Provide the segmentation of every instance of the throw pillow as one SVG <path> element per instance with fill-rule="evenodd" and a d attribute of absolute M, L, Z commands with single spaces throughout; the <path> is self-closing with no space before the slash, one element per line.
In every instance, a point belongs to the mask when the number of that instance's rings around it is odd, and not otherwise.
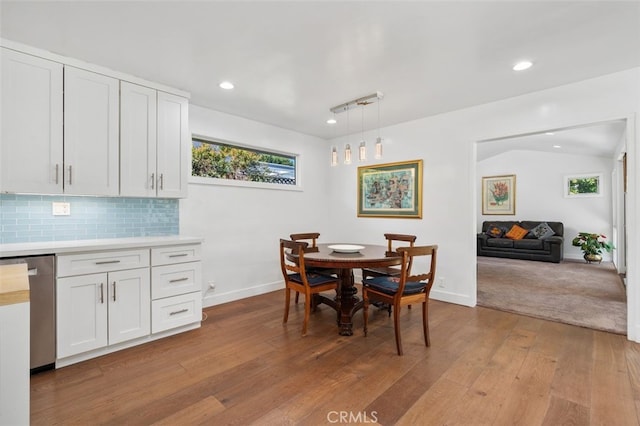
<path fill-rule="evenodd" d="M 516 224 L 514 224 L 511 228 L 504 236 L 510 239 L 517 240 L 523 239 L 526 236 L 529 231 L 528 230 L 523 228 Z"/>
<path fill-rule="evenodd" d="M 538 225 L 529 231 L 539 239 L 544 239 L 552 236 L 555 235 L 555 231 L 545 222 L 543 222 Z"/>
<path fill-rule="evenodd" d="M 485 233 L 487 235 L 490 237 L 494 238 L 498 238 L 503 236 L 504 232 L 504 230 L 499 227 L 494 225 L 490 225 Z"/>

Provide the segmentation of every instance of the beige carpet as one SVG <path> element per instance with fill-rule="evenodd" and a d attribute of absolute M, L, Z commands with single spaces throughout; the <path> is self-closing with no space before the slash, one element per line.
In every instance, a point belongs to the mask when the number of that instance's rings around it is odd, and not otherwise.
<path fill-rule="evenodd" d="M 564 261 L 558 264 L 552 263 L 511 259 L 506 259 L 478 256 L 478 285 L 477 304 L 481 306 L 584 327 L 626 335 L 627 327 L 626 304 L 626 296 L 623 284 L 612 263 L 590 264 L 580 261 Z"/>

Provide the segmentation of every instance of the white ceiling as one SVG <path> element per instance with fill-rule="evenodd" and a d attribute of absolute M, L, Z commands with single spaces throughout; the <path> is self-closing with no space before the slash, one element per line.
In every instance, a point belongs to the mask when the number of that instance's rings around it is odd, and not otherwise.
<path fill-rule="evenodd" d="M 129 2 L 63 1 L 0 1 L 0 37 L 148 79 L 191 92 L 191 103 L 327 139 L 347 132 L 345 112 L 338 115 L 339 124 L 333 127 L 325 123 L 331 107 L 380 90 L 386 96 L 380 104 L 381 127 L 514 96 L 596 76 L 640 66 L 640 2 L 591 1 L 571 2 L 547 1 L 363 2 L 347 1 L 233 2 L 211 1 L 133 1 Z M 364 128 L 369 129 L 378 127 L 376 105 L 364 108 Z M 518 74 L 510 66 L 523 58 L 532 59 L 534 67 Z M 351 112 L 351 132 L 361 130 L 362 111 Z M 222 79 L 234 82 L 237 88 L 226 92 L 217 86 Z"/>
<path fill-rule="evenodd" d="M 508 151 L 517 150 L 547 152 L 561 154 L 585 155 L 612 158 L 616 153 L 617 147 L 624 141 L 626 126 L 626 121 L 621 119 L 565 129 L 550 129 L 551 131 L 481 142 L 477 146 L 477 160 L 480 161 Z"/>

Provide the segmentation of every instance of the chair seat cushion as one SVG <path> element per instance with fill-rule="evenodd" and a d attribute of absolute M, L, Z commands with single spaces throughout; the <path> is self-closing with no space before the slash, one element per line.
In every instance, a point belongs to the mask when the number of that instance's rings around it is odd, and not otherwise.
<path fill-rule="evenodd" d="M 312 287 L 332 282 L 336 282 L 336 278 L 334 277 L 316 273 L 306 273 L 307 281 L 311 287 Z M 297 274 L 292 274 L 288 275 L 289 279 L 293 281 L 298 283 L 303 284 L 301 276 L 298 272 Z"/>
<path fill-rule="evenodd" d="M 397 277 L 376 277 L 374 278 L 363 280 L 363 285 L 372 289 L 391 295 L 397 293 L 400 279 Z M 426 284 L 422 282 L 406 282 L 404 291 L 404 295 L 413 294 L 421 293 L 424 289 Z"/>

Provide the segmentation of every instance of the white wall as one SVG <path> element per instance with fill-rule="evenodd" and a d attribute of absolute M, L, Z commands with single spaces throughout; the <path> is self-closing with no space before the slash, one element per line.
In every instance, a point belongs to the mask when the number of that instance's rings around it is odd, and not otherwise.
<path fill-rule="evenodd" d="M 629 243 L 628 287 L 629 297 L 629 337 L 634 340 L 640 339 L 640 326 L 637 312 L 640 305 L 640 295 L 637 290 L 638 248 L 640 238 L 637 225 L 640 221 L 637 205 L 638 178 L 635 169 L 640 162 L 637 150 L 638 137 L 635 129 L 640 121 L 640 68 L 625 71 L 479 106 L 426 118 L 382 129 L 381 134 L 386 141 L 384 162 L 402 161 L 422 158 L 424 162 L 423 219 L 383 219 L 357 218 L 355 210 L 357 165 L 335 167 L 330 174 L 330 186 L 336 190 L 330 193 L 329 203 L 334 207 L 330 212 L 331 238 L 352 241 L 381 242 L 383 232 L 406 232 L 418 235 L 418 244 L 438 243 L 440 247 L 437 277 L 445 278 L 444 287 L 436 286 L 432 291 L 432 298 L 474 306 L 476 302 L 476 221 L 480 195 L 477 179 L 475 149 L 478 141 L 531 133 L 629 117 L 628 129 L 630 181 L 628 204 L 628 233 L 634 237 Z M 327 146 L 336 145 L 343 150 L 346 137 L 327 142 Z M 366 140 L 373 140 L 376 134 L 365 134 Z"/>
<path fill-rule="evenodd" d="M 579 247 L 572 247 L 571 240 L 580 232 L 589 232 L 603 234 L 609 237 L 610 242 L 612 235 L 612 196 L 611 173 L 613 162 L 609 158 L 529 151 L 513 150 L 478 162 L 476 176 L 478 197 L 481 198 L 481 177 L 486 176 L 512 174 L 516 175 L 516 215 L 482 215 L 481 202 L 476 209 L 478 230 L 482 229 L 482 221 L 499 220 L 509 220 L 558 221 L 564 224 L 564 258 L 582 259 L 582 253 Z M 578 175 L 586 173 L 602 173 L 603 177 L 601 184 L 602 197 L 568 198 L 564 196 L 564 178 L 568 175 Z M 611 261 L 611 254 L 605 252 L 602 259 Z"/>
<path fill-rule="evenodd" d="M 204 305 L 209 306 L 282 288 L 282 278 L 278 257 L 278 240 L 294 232 L 322 232 L 328 228 L 327 188 L 325 184 L 328 159 L 324 140 L 203 108 L 190 106 L 190 129 L 193 135 L 205 136 L 256 147 L 299 154 L 301 175 L 297 177 L 303 184 L 303 191 L 273 190 L 231 186 L 207 185 L 190 183 L 188 197 L 180 202 L 180 233 L 186 235 L 203 237 L 203 264 Z M 215 290 L 210 290 L 208 284 L 211 280 L 215 282 Z"/>
<path fill-rule="evenodd" d="M 627 280 L 629 304 L 629 339 L 640 340 L 638 273 L 638 248 L 640 244 L 638 196 L 640 154 L 637 149 L 638 138 L 636 130 L 640 124 L 640 68 L 618 73 L 479 106 L 383 128 L 381 134 L 385 140 L 384 159 L 376 163 L 424 159 L 423 219 L 386 219 L 358 218 L 356 214 L 356 181 L 358 164 L 329 167 L 329 148 L 336 144 L 341 151 L 348 138 L 326 141 L 197 107 L 192 107 L 190 120 L 192 133 L 270 148 L 297 151 L 302 153 L 304 192 L 287 192 L 228 187 L 189 185 L 189 199 L 181 200 L 181 233 L 204 236 L 204 282 L 216 280 L 216 292 L 208 292 L 205 299 L 206 306 L 279 288 L 282 284 L 276 256 L 277 239 L 292 232 L 314 230 L 322 233 L 322 241 L 382 243 L 384 232 L 415 233 L 420 244 L 437 243 L 440 247 L 437 276 L 444 279 L 444 287 L 436 286 L 432 292 L 432 298 L 472 306 L 476 304 L 476 223 L 479 198 L 475 149 L 478 141 L 629 117 L 627 133 L 629 159 L 628 230 L 629 235 Z M 365 133 L 366 140 L 373 141 L 377 132 Z M 356 135 L 348 139 L 353 147 Z"/>

